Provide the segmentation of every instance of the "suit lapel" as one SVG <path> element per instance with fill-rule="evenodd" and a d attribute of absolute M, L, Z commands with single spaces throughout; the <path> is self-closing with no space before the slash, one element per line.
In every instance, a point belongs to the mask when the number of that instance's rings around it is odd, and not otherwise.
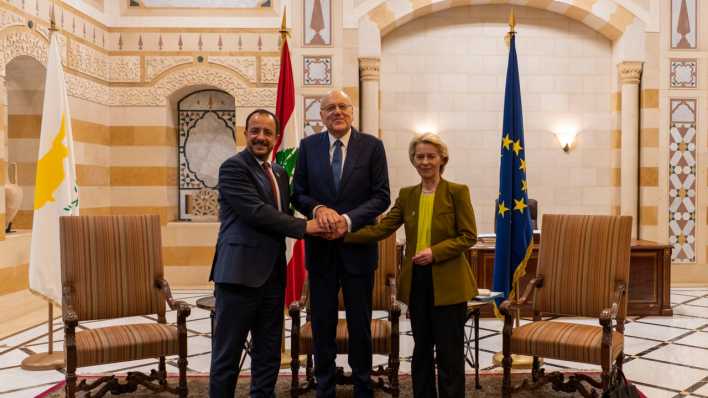
<path fill-rule="evenodd" d="M 265 172 L 256 159 L 248 150 L 244 150 L 245 154 L 244 156 L 247 163 L 251 171 L 256 178 L 257 183 L 257 187 L 264 201 L 275 204 L 275 193 L 273 193 L 266 175 Z"/>
<path fill-rule="evenodd" d="M 273 169 L 280 194 L 281 203 L 281 207 L 282 211 L 287 212 L 287 207 L 289 203 L 289 179 L 287 173 L 283 168 L 278 165 L 274 165 Z"/>
<path fill-rule="evenodd" d="M 448 196 L 449 192 L 449 187 L 447 181 L 441 178 L 441 179 L 436 189 L 434 200 L 433 209 L 433 215 L 431 223 L 431 244 L 440 240 L 437 234 L 439 228 L 437 228 L 442 219 L 439 215 L 441 211 L 445 210 L 447 206 L 443 206 L 443 203 Z"/>
<path fill-rule="evenodd" d="M 423 185 L 419 184 L 410 191 L 410 194 L 408 200 L 408 211 L 411 212 L 411 215 L 413 223 L 412 224 L 414 227 L 412 231 L 412 240 L 411 244 L 413 248 L 415 255 L 415 250 L 417 247 L 417 236 L 419 216 L 420 200 L 422 190 L 422 186 Z"/>
<path fill-rule="evenodd" d="M 340 183 L 340 187 L 339 192 L 341 193 L 346 184 L 351 176 L 353 170 L 356 163 L 359 158 L 359 133 L 352 127 L 346 151 L 346 156 L 344 164 L 341 178 Z"/>

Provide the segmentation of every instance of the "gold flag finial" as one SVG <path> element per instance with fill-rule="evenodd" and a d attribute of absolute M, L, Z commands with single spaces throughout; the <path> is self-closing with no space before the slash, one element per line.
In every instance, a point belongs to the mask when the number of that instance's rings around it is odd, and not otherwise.
<path fill-rule="evenodd" d="M 510 30 L 509 33 L 513 34 L 515 33 L 515 29 L 516 21 L 514 10 L 515 9 L 511 8 L 509 19 L 509 26 Z"/>
<path fill-rule="evenodd" d="M 50 6 L 50 33 L 56 31 L 57 31 L 55 17 L 55 4 L 53 0 Z"/>
<path fill-rule="evenodd" d="M 282 18 L 281 27 L 279 31 L 281 35 L 281 41 L 284 42 L 289 34 L 289 33 L 286 26 L 286 19 L 287 9 L 286 5 L 283 9 L 283 14 Z"/>
<path fill-rule="evenodd" d="M 516 34 L 515 30 L 516 20 L 513 7 L 512 9 L 511 7 L 508 26 L 509 24 L 509 32 L 504 36 L 506 46 L 508 47 L 510 46 L 511 36 Z"/>

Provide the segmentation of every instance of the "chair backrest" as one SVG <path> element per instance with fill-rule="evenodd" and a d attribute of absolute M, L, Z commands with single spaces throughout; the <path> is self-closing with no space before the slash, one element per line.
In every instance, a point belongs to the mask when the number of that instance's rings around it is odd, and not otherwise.
<path fill-rule="evenodd" d="M 387 282 L 389 277 L 397 278 L 396 249 L 396 235 L 395 233 L 387 238 L 378 242 L 378 265 L 375 271 L 372 298 L 372 311 L 385 311 L 389 309 L 390 305 L 390 299 L 387 295 Z M 339 311 L 345 311 L 343 296 L 341 290 L 339 291 Z"/>
<path fill-rule="evenodd" d="M 616 281 L 628 282 L 631 238 L 631 217 L 624 216 L 570 215 L 551 215 L 545 214 L 543 220 L 537 274 L 544 276 L 544 286 L 537 290 L 534 299 L 534 311 L 567 315 L 590 317 L 598 317 L 603 309 L 610 307 L 615 289 Z M 626 313 L 627 293 L 619 304 L 618 319 L 623 320 Z"/>
<path fill-rule="evenodd" d="M 159 215 L 143 215 L 141 216 L 66 216 L 60 218 L 61 263 L 62 286 L 71 290 L 71 301 L 79 320 L 102 319 L 151 314 L 165 315 L 165 300 L 159 289 L 155 287 L 155 280 L 163 277 L 163 267 Z"/>
<path fill-rule="evenodd" d="M 387 294 L 387 282 L 389 277 L 397 278 L 396 249 L 396 234 L 394 233 L 387 238 L 379 242 L 378 248 L 379 254 L 378 266 L 375 272 L 372 302 L 372 309 L 381 311 L 390 309 L 390 298 Z"/>

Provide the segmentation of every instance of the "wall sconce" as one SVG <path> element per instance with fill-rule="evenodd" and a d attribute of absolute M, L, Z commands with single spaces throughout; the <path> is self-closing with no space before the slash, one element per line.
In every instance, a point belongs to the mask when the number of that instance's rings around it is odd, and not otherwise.
<path fill-rule="evenodd" d="M 565 153 L 569 153 L 570 149 L 574 146 L 575 140 L 578 133 L 577 128 L 572 126 L 561 126 L 554 132 L 560 144 L 562 149 Z"/>

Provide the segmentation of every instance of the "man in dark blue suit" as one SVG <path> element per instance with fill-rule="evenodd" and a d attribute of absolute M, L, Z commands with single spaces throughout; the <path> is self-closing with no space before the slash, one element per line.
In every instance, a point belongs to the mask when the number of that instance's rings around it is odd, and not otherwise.
<path fill-rule="evenodd" d="M 376 217 L 387 209 L 390 203 L 389 183 L 385 152 L 382 142 L 373 136 L 359 132 L 351 127 L 353 110 L 351 99 L 342 91 L 336 90 L 327 94 L 321 101 L 321 117 L 328 130 L 301 140 L 293 187 L 293 204 L 299 212 L 317 220 L 319 226 L 337 235 L 375 223 Z M 372 397 L 370 376 L 372 364 L 371 319 L 373 280 L 378 254 L 377 244 L 346 244 L 339 240 L 328 240 L 310 236 L 306 240 L 306 256 L 310 293 L 310 311 L 313 330 L 317 397 L 335 397 L 335 383 L 336 331 L 338 319 L 338 291 L 342 289 L 345 306 L 349 339 L 348 360 L 352 371 L 355 397 Z"/>
<path fill-rule="evenodd" d="M 210 278 L 215 282 L 216 318 L 212 341 L 212 354 L 209 390 L 210 398 L 233 398 L 238 374 L 238 364 L 248 332 L 252 334 L 251 368 L 252 372 L 251 397 L 272 398 L 279 369 L 284 311 L 284 293 L 286 276 L 285 237 L 301 238 L 307 233 L 322 232 L 315 220 L 307 221 L 293 217 L 289 207 L 289 183 L 287 173 L 280 165 L 270 163 L 270 155 L 279 132 L 276 116 L 265 110 L 256 110 L 247 117 L 245 135 L 247 148 L 225 161 L 219 171 L 220 228 Z"/>

